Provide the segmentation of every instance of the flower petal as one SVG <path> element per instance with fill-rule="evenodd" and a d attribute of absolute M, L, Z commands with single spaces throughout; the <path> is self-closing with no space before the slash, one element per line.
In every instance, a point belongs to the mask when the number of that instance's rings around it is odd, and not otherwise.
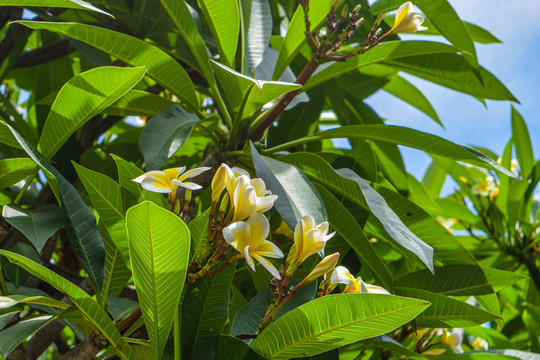
<path fill-rule="evenodd" d="M 285 256 L 279 247 L 273 243 L 267 240 L 264 241 L 264 242 L 255 249 L 253 249 L 253 253 L 255 254 L 255 253 L 261 256 L 275 258 L 281 258 Z"/>
<path fill-rule="evenodd" d="M 258 260 L 261 265 L 267 269 L 273 276 L 279 280 L 281 279 L 279 272 L 271 262 L 263 257 L 253 253 L 253 257 Z"/>
<path fill-rule="evenodd" d="M 185 171 L 186 167 L 184 166 L 185 167 L 170 168 L 163 171 L 167 177 L 168 177 L 169 181 L 173 179 L 178 179 L 181 174 Z"/>
<path fill-rule="evenodd" d="M 144 174 L 143 174 L 136 178 L 131 181 L 133 181 L 141 184 L 145 177 L 146 177 L 150 175 L 155 175 L 153 176 L 159 179 L 162 177 L 165 177 L 165 173 L 163 171 L 155 170 L 154 171 L 150 171 Z M 164 178 L 163 180 L 165 180 Z"/>
<path fill-rule="evenodd" d="M 178 187 L 178 186 L 183 187 L 190 190 L 198 190 L 202 188 L 203 187 L 199 185 L 192 182 L 183 182 L 179 180 L 175 179 L 174 179 L 170 182 L 173 184 Z"/>
<path fill-rule="evenodd" d="M 200 168 L 196 168 L 189 170 L 180 176 L 179 179 L 181 181 L 188 178 L 194 177 L 202 173 L 211 169 L 210 167 L 198 167 Z"/>
<path fill-rule="evenodd" d="M 377 294 L 383 294 L 392 295 L 387 290 L 382 287 L 374 285 L 371 285 L 367 284 L 366 286 L 368 293 Z"/>
<path fill-rule="evenodd" d="M 256 179 L 251 179 L 250 183 L 255 189 L 258 197 L 262 197 L 266 195 L 266 186 L 263 180 L 259 178 L 254 178 Z"/>
<path fill-rule="evenodd" d="M 243 251 L 244 257 L 247 263 L 253 271 L 256 271 L 255 266 L 252 259 L 251 260 L 251 255 L 249 251 L 250 245 L 246 245 Z"/>
<path fill-rule="evenodd" d="M 266 217 L 260 213 L 256 212 L 247 219 L 247 224 L 249 224 L 251 231 L 251 243 L 254 248 L 263 243 L 267 238 L 270 230 L 270 226 L 268 221 Z"/>
<path fill-rule="evenodd" d="M 403 20 L 413 9 L 413 5 L 411 1 L 407 1 L 407 2 L 401 5 L 398 10 L 396 14 L 395 19 L 394 27 L 398 27 Z"/>
<path fill-rule="evenodd" d="M 168 183 L 166 183 L 160 179 L 157 178 L 153 176 L 147 176 L 141 181 L 141 186 L 146 190 L 159 193 L 171 193 L 173 190 Z"/>
<path fill-rule="evenodd" d="M 339 283 L 347 285 L 353 285 L 354 281 L 354 277 L 352 276 L 347 268 L 343 266 L 337 266 L 332 273 L 331 280 L 330 278 L 331 283 L 337 284 Z"/>
<path fill-rule="evenodd" d="M 243 251 L 246 245 L 249 245 L 251 236 L 251 232 L 250 227 L 246 222 L 240 221 L 232 224 L 223 229 L 223 236 L 226 242 L 234 247 L 239 251 Z"/>
<path fill-rule="evenodd" d="M 305 215 L 302 219 L 302 220 L 304 223 L 304 232 L 305 232 L 316 227 L 316 226 L 314 218 L 310 215 Z"/>
<path fill-rule="evenodd" d="M 272 208 L 274 204 L 275 199 L 277 199 L 277 195 L 268 195 L 270 196 L 258 197 L 257 198 L 257 206 L 256 211 L 259 212 L 265 212 Z"/>

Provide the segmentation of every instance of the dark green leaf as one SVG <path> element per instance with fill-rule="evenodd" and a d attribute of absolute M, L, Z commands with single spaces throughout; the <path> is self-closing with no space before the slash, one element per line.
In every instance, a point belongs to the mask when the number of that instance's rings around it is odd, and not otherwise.
<path fill-rule="evenodd" d="M 26 158 L 10 158 L 0 160 L 0 189 L 3 189 L 13 185 L 22 180 L 26 177 L 34 173 L 36 167 L 35 163 L 32 159 Z"/>
<path fill-rule="evenodd" d="M 512 135 L 519 164 L 523 179 L 527 179 L 532 170 L 535 163 L 532 145 L 529 133 L 527 126 L 520 113 L 512 106 Z"/>

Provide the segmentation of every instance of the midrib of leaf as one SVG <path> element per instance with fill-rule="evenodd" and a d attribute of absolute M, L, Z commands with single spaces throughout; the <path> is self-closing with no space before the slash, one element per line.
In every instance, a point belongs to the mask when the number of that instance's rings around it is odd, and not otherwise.
<path fill-rule="evenodd" d="M 111 276 L 115 267 L 116 261 L 117 263 L 118 253 L 119 253 L 118 248 L 115 248 L 110 268 L 111 270 L 109 274 L 107 282 L 103 291 L 103 303 L 105 303 L 110 290 L 110 287 L 112 283 L 113 276 Z"/>
<path fill-rule="evenodd" d="M 155 271 L 154 250 L 152 232 L 152 227 L 150 219 L 150 213 L 151 212 L 147 211 L 147 219 L 149 235 L 150 243 L 151 268 L 152 287 L 153 305 L 152 309 L 154 317 L 152 326 L 154 327 L 154 332 L 157 337 L 156 341 L 158 342 L 155 346 L 156 354 L 156 358 L 158 357 L 160 345 L 159 344 L 160 338 L 158 322 L 157 306 L 158 308 L 156 282 Z"/>
<path fill-rule="evenodd" d="M 297 346 L 315 338 L 319 337 L 327 333 L 355 324 L 363 322 L 379 317 L 383 315 L 388 315 L 402 310 L 406 310 L 427 304 L 425 303 L 421 303 L 419 304 L 405 307 L 391 311 L 386 312 L 377 314 L 370 317 L 365 318 L 332 328 L 307 337 L 298 342 L 292 344 L 282 349 L 282 350 L 272 354 L 272 358 L 285 352 L 291 348 Z M 317 316 L 318 322 L 320 317 Z M 350 302 L 347 297 L 347 302 Z M 348 307 L 350 309 L 350 303 Z"/>
<path fill-rule="evenodd" d="M 6 176 L 12 173 L 13 172 L 23 169 L 27 168 L 29 169 L 33 167 L 34 165 L 36 168 L 38 167 L 33 164 L 26 164 L 28 165 L 18 167 L 18 168 L 5 172 L 1 174 L 0 175 L 0 179 L 1 179 Z"/>

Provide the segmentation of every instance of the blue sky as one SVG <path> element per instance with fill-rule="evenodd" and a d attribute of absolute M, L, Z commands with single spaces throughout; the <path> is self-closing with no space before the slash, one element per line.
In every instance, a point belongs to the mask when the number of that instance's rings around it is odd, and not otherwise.
<path fill-rule="evenodd" d="M 522 104 L 514 104 L 526 121 L 531 135 L 536 157 L 540 147 L 540 101 L 540 66 L 537 65 L 540 54 L 540 42 L 537 37 L 540 32 L 540 23 L 536 17 L 540 8 L 540 1 L 513 1 L 510 7 L 508 1 L 494 0 L 448 0 L 462 19 L 480 25 L 502 40 L 502 44 L 476 45 L 480 64 L 490 71 L 501 80 Z M 482 146 L 500 154 L 511 135 L 510 102 L 488 101 L 487 108 L 475 99 L 410 76 L 406 77 L 421 89 L 431 102 L 446 128 L 443 129 L 421 112 L 385 93 L 377 93 L 366 101 L 390 124 L 406 126 L 437 135 L 460 144 Z M 417 150 L 402 148 L 408 170 L 417 177 L 422 176 L 429 163 L 428 156 Z"/>

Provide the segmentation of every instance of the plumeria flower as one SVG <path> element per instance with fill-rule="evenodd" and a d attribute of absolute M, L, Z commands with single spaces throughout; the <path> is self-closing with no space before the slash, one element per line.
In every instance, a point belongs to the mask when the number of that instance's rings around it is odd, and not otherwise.
<path fill-rule="evenodd" d="M 387 290 L 381 287 L 364 283 L 361 278 L 362 277 L 355 278 L 351 275 L 348 269 L 342 266 L 337 266 L 334 270 L 331 277 L 331 282 L 336 284 L 338 283 L 345 284 L 346 286 L 342 293 L 361 293 L 384 294 L 391 295 Z"/>
<path fill-rule="evenodd" d="M 334 269 L 337 264 L 340 256 L 339 251 L 323 258 L 320 263 L 316 265 L 312 271 L 303 279 L 299 285 L 304 285 L 312 281 L 321 276 L 325 275 Z"/>
<path fill-rule="evenodd" d="M 253 258 L 263 265 L 276 279 L 281 279 L 278 271 L 270 261 L 265 258 L 281 258 L 284 256 L 281 250 L 274 244 L 270 241 L 266 240 L 269 234 L 270 227 L 268 221 L 265 216 L 260 213 L 255 213 L 245 221 L 239 221 L 232 224 L 223 229 L 223 236 L 226 242 L 235 248 L 245 258 L 248 265 L 255 271 L 255 267 Z"/>
<path fill-rule="evenodd" d="M 471 190 L 472 190 L 473 194 L 478 195 L 484 196 L 488 196 L 489 194 L 496 186 L 495 182 L 492 176 L 487 176 L 485 180 L 478 180 Z"/>
<path fill-rule="evenodd" d="M 313 254 L 318 253 L 322 256 L 324 256 L 324 248 L 328 240 L 334 236 L 335 232 L 327 234 L 330 225 L 326 221 L 316 225 L 313 217 L 309 215 L 305 215 L 295 228 L 294 235 L 294 243 L 289 252 L 287 261 L 293 272 L 295 267 L 303 262 L 307 258 Z"/>
<path fill-rule="evenodd" d="M 133 181 L 141 184 L 142 187 L 147 190 L 159 193 L 175 193 L 179 186 L 191 190 L 197 190 L 202 188 L 201 186 L 195 183 L 183 180 L 194 177 L 210 169 L 209 167 L 205 167 L 195 168 L 185 172 L 186 167 L 180 167 L 176 168 L 172 168 L 161 171 L 150 171 L 132 180 Z"/>
<path fill-rule="evenodd" d="M 387 36 L 396 34 L 401 33 L 413 33 L 417 31 L 426 30 L 427 28 L 420 25 L 423 23 L 424 19 L 423 15 L 419 15 L 413 11 L 413 5 L 411 1 L 409 1 L 400 6 L 396 14 L 395 19 L 394 25 L 387 34 Z"/>
<path fill-rule="evenodd" d="M 451 332 L 446 329 L 438 329 L 437 334 L 442 336 L 440 342 L 447 345 L 457 354 L 459 354 L 464 352 L 461 345 L 463 338 L 463 329 L 452 329 Z"/>
<path fill-rule="evenodd" d="M 239 221 L 247 218 L 256 212 L 265 212 L 271 208 L 277 198 L 277 195 L 272 195 L 268 192 L 262 179 L 251 179 L 246 175 L 242 175 L 236 178 L 232 202 L 234 209 L 233 221 Z"/>
<path fill-rule="evenodd" d="M 484 339 L 480 337 L 475 337 L 474 340 L 470 341 L 470 344 L 473 349 L 479 351 L 485 351 L 489 349 L 489 343 Z"/>

